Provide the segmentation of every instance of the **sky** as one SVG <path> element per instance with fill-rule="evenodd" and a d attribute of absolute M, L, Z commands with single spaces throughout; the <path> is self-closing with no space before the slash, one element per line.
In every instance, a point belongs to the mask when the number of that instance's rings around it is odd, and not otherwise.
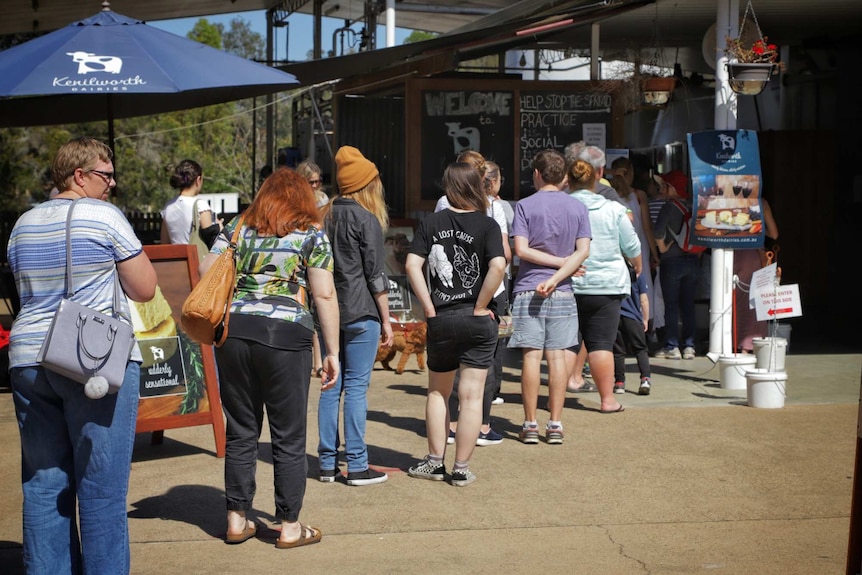
<path fill-rule="evenodd" d="M 289 27 L 274 29 L 275 39 L 274 47 L 276 60 L 306 61 L 308 51 L 313 48 L 313 16 L 294 12 L 288 19 Z M 248 21 L 252 30 L 258 33 L 266 40 L 266 11 L 261 10 L 218 15 L 205 16 L 210 23 L 222 23 L 227 30 L 231 20 L 238 17 Z M 167 20 L 147 21 L 148 24 L 181 36 L 186 36 L 200 17 Z M 332 36 L 334 31 L 344 25 L 344 20 L 324 17 L 322 23 L 322 49 L 325 53 L 332 48 Z M 399 46 L 412 31 L 396 27 L 395 44 Z M 378 26 L 377 43 L 378 48 L 385 48 L 385 26 Z M 354 24 L 353 29 L 358 33 L 362 24 Z"/>

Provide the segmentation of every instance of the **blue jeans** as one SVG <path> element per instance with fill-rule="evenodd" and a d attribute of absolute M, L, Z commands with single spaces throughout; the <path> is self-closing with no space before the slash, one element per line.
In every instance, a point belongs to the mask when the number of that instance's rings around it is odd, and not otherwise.
<path fill-rule="evenodd" d="M 661 285 L 665 307 L 665 319 L 666 347 L 679 347 L 681 339 L 683 347 L 694 347 L 696 315 L 695 308 L 695 299 L 700 270 L 700 263 L 697 255 L 684 255 L 682 256 L 661 259 L 660 272 Z M 679 332 L 679 325 L 680 315 L 682 320 L 682 333 Z"/>
<path fill-rule="evenodd" d="M 381 333 L 381 324 L 377 319 L 366 317 L 340 327 L 341 373 L 334 387 L 322 392 L 320 396 L 318 412 L 319 442 L 318 450 L 320 470 L 329 470 L 337 468 L 337 451 L 340 446 L 338 427 L 340 400 L 344 395 L 344 433 L 348 472 L 360 472 L 368 469 L 368 458 L 365 437 L 367 409 L 367 393 Z M 326 354 L 325 346 L 321 338 L 321 351 Z"/>
<path fill-rule="evenodd" d="M 130 573 L 129 536 L 127 518 L 127 495 L 139 397 L 140 367 L 138 363 L 128 362 L 124 382 L 118 393 L 95 400 L 86 397 L 81 384 L 40 367 L 15 368 L 10 371 L 22 451 L 23 529 L 23 551 L 26 570 L 29 574 L 81 573 L 94 574 Z M 76 504 L 80 527 L 80 535 L 76 523 Z"/>

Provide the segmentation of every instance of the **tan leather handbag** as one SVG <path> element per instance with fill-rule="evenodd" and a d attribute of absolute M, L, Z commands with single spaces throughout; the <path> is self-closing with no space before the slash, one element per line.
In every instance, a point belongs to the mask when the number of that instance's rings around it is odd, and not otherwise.
<path fill-rule="evenodd" d="M 228 248 L 221 254 L 192 290 L 182 306 L 181 327 L 191 339 L 202 344 L 220 347 L 227 337 L 231 303 L 236 285 L 236 257 L 237 241 L 242 224 L 241 217 L 234 231 Z"/>

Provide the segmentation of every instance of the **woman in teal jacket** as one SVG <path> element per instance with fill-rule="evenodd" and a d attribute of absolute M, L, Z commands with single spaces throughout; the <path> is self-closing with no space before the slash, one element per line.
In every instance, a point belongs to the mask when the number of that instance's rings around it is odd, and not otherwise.
<path fill-rule="evenodd" d="M 582 276 L 574 277 L 572 283 L 577 303 L 582 342 L 581 354 L 588 353 L 591 372 L 601 398 L 601 412 L 606 413 L 622 412 L 624 407 L 614 398 L 614 378 L 613 347 L 619 323 L 620 304 L 631 292 L 630 276 L 624 258 L 630 261 L 636 272 L 640 276 L 642 265 L 640 241 L 624 206 L 616 202 L 610 201 L 592 191 L 597 179 L 596 170 L 587 162 L 578 159 L 568 168 L 568 178 L 572 196 L 584 203 L 588 210 L 592 234 L 590 254 L 584 263 L 587 272 Z M 576 356 L 568 352 L 569 367 L 575 370 Z"/>

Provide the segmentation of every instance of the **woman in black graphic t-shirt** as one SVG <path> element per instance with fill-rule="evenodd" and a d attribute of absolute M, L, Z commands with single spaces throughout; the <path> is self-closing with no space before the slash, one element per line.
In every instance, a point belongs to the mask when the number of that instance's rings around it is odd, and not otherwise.
<path fill-rule="evenodd" d="M 456 435 L 456 455 L 451 480 L 453 485 L 464 486 L 477 479 L 468 466 L 481 427 L 483 390 L 487 371 L 492 362 L 498 334 L 496 317 L 488 306 L 502 279 L 506 263 L 499 226 L 486 215 L 487 201 L 479 172 L 469 164 L 457 162 L 445 169 L 443 183 L 450 207 L 427 217 L 417 228 L 405 268 L 412 288 L 423 307 L 427 320 L 427 342 L 429 385 L 426 407 L 426 421 L 429 452 L 423 461 L 409 469 L 409 476 L 442 481 L 445 476 L 444 458 L 449 427 L 448 398 L 452 391 L 455 373 L 460 367 L 459 396 L 460 406 L 459 423 Z"/>

